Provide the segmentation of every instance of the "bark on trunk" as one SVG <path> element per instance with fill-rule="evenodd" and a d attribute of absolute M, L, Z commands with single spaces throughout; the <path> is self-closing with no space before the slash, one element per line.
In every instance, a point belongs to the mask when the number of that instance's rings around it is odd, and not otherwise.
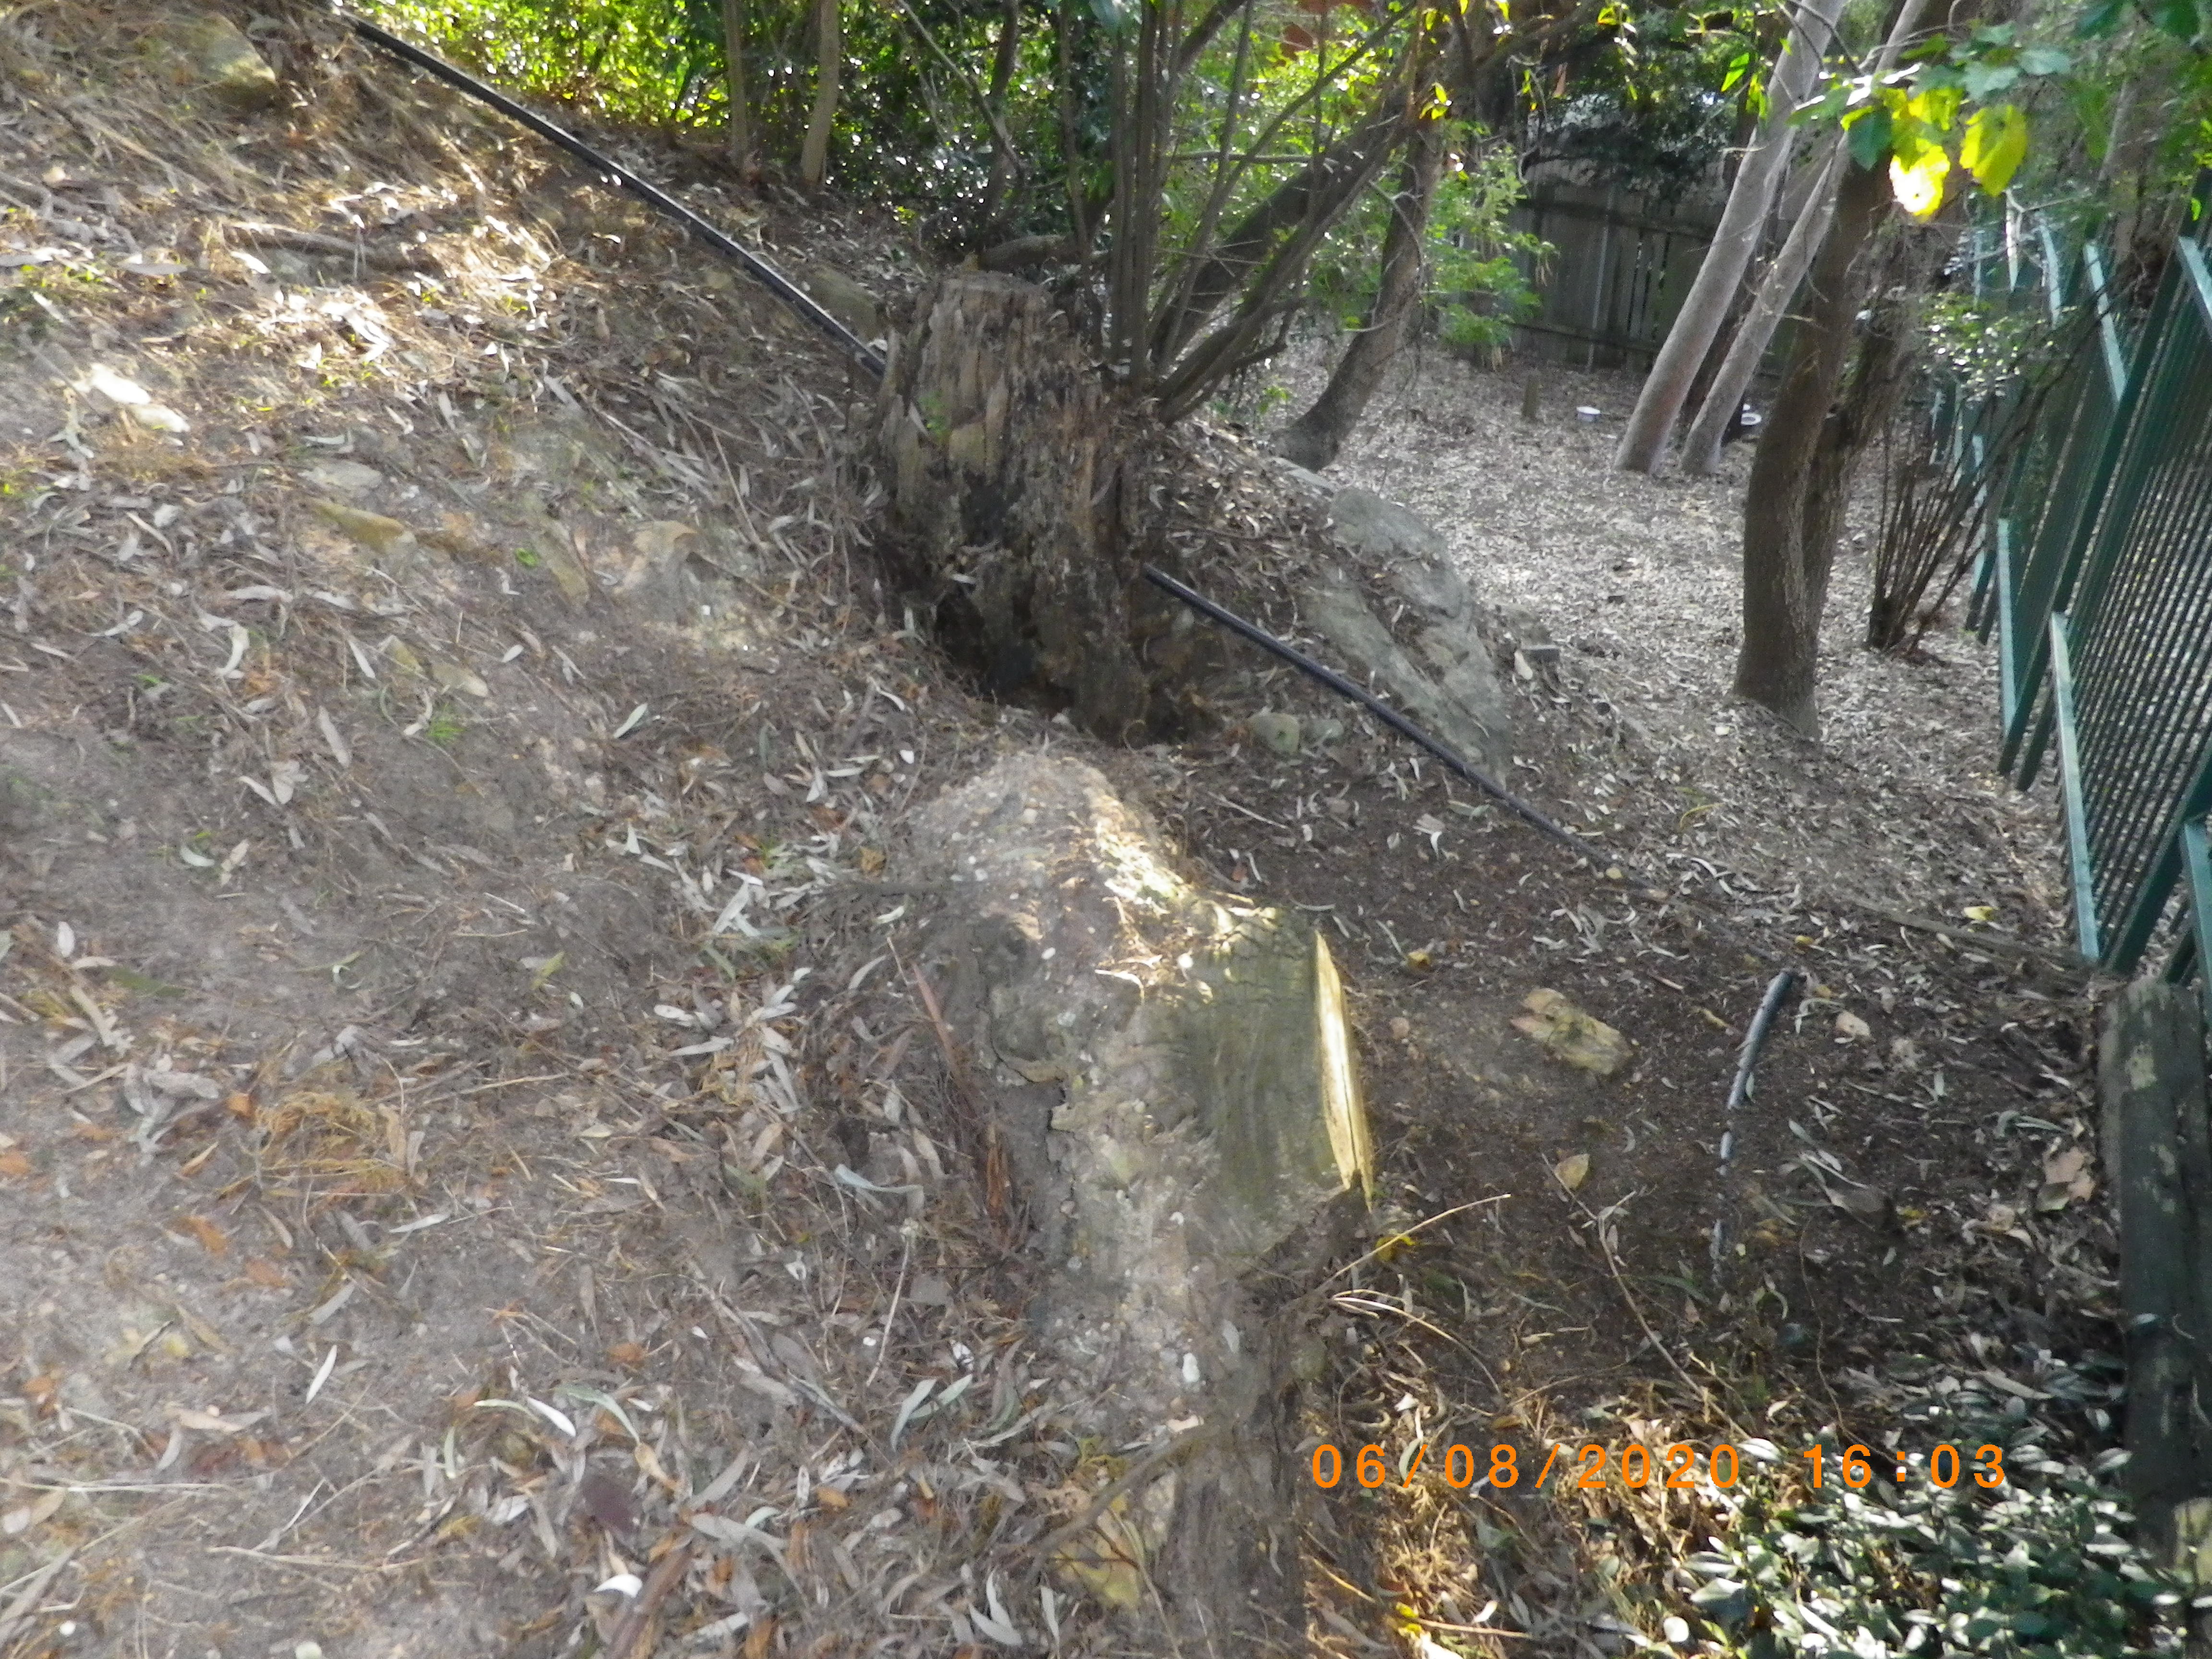
<path fill-rule="evenodd" d="M 986 191 L 982 216 L 983 228 L 979 240 L 988 242 L 1000 240 L 1007 201 L 1015 179 L 1019 159 L 1008 143 L 1002 117 L 1020 48 L 1020 0 L 1006 0 L 987 100 L 987 113 L 994 128 L 994 164 Z"/>
<path fill-rule="evenodd" d="M 1135 573 L 1121 544 L 1115 426 L 1108 398 L 1042 289 L 1006 276 L 975 273 L 947 277 L 918 307 L 918 325 L 898 343 L 881 392 L 878 432 L 893 488 L 891 520 L 908 585 L 936 599 L 939 636 L 980 670 L 992 690 L 1062 702 L 1088 729 L 1116 742 L 1142 732 L 1150 695 L 1132 642 L 1128 591 Z"/>
<path fill-rule="evenodd" d="M 1680 466 L 1688 475 L 1706 476 L 1717 470 L 1723 442 L 1775 331 L 1828 228 L 1836 203 L 1832 180 L 1816 183 L 1789 237 L 1764 276 L 1680 451 Z M 1829 173 L 1847 162 L 1838 146 L 1818 166 Z"/>
<path fill-rule="evenodd" d="M 722 13 L 726 38 L 726 63 L 730 111 L 728 147 L 730 162 L 741 176 L 750 167 L 751 138 L 744 52 L 747 21 L 747 0 L 722 0 Z"/>
<path fill-rule="evenodd" d="M 1442 167 L 1442 144 L 1432 124 L 1424 124 L 1409 143 L 1383 245 L 1377 299 L 1364 327 L 1354 335 L 1327 385 L 1312 405 L 1277 438 L 1276 451 L 1296 464 L 1316 471 L 1332 463 L 1362 416 L 1403 341 L 1409 323 L 1418 315 L 1425 272 L 1425 245 L 1428 221 Z"/>
<path fill-rule="evenodd" d="M 1807 0 L 1771 79 L 1770 112 L 1756 146 L 1745 156 L 1699 271 L 1644 384 L 1614 456 L 1616 468 L 1649 472 L 1657 470 L 1693 376 L 1703 363 L 1729 309 L 1760 237 L 1778 182 L 1786 168 L 1796 134 L 1787 118 L 1806 95 L 1836 27 L 1843 0 Z"/>
<path fill-rule="evenodd" d="M 1680 449 L 1680 465 L 1686 473 L 1707 476 L 1717 469 L 1722 441 L 1816 249 L 1820 246 L 1834 210 L 1837 178 L 1844 165 L 1840 141 L 1832 141 L 1827 158 L 1813 165 L 1820 169 L 1784 245 L 1761 280 L 1757 295 Z M 1879 75 L 1893 68 L 1924 15 L 1931 0 L 1905 0 L 1873 70 Z"/>
<path fill-rule="evenodd" d="M 1805 325 L 1793 347 L 1782 386 L 1762 434 L 1748 483 L 1745 514 L 1743 632 L 1735 677 L 1734 690 L 1770 709 L 1808 738 L 1818 738 L 1816 686 L 1819 630 L 1840 515 L 1837 483 L 1848 481 L 1832 465 L 1841 434 L 1831 426 L 1831 410 L 1852 345 L 1861 287 L 1854 266 L 1887 199 L 1882 173 L 1847 164 L 1832 223 L 1811 274 Z"/>
<path fill-rule="evenodd" d="M 1165 363 L 1197 336 L 1207 319 L 1266 258 L 1281 236 L 1306 222 L 1332 220 L 1346 199 L 1364 188 L 1401 135 L 1403 88 L 1393 86 L 1377 95 L 1362 124 L 1257 203 L 1220 240 L 1204 262 L 1188 275 L 1181 302 L 1164 309 L 1155 327 L 1153 361 Z"/>
<path fill-rule="evenodd" d="M 800 180 L 806 188 L 819 188 L 826 178 L 828 149 L 841 94 L 842 46 L 839 0 L 817 0 L 817 80 L 816 96 L 801 154 Z"/>

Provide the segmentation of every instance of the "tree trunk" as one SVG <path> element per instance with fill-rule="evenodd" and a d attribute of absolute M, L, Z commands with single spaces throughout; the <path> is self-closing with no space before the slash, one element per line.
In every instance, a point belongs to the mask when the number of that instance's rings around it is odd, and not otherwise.
<path fill-rule="evenodd" d="M 1820 169 L 1787 240 L 1761 280 L 1757 295 L 1680 449 L 1680 465 L 1686 473 L 1708 476 L 1717 469 L 1722 441 L 1780 321 L 1823 239 L 1833 211 L 1837 177 L 1841 165 L 1841 141 L 1832 141 L 1828 157 L 1813 165 Z M 1927 9 L 1931 0 L 1905 0 L 1873 70 L 1877 75 L 1893 68 Z"/>
<path fill-rule="evenodd" d="M 1734 690 L 1770 709 L 1810 739 L 1818 737 L 1816 683 L 1819 630 L 1840 515 L 1838 484 L 1848 485 L 1848 466 L 1833 465 L 1842 434 L 1832 424 L 1832 406 L 1852 347 L 1862 286 L 1855 264 L 1887 200 L 1884 174 L 1846 162 L 1832 221 L 1810 275 L 1805 324 L 1793 344 L 1780 390 L 1764 428 L 1749 480 L 1745 513 L 1743 631 L 1735 676 Z"/>
<path fill-rule="evenodd" d="M 978 240 L 986 243 L 1000 241 L 1008 197 L 1012 188 L 1020 159 L 1009 146 L 1004 133 L 1003 112 L 1020 51 L 1020 0 L 1006 0 L 987 100 L 987 115 L 993 126 L 994 157 L 981 216 L 983 228 Z"/>
<path fill-rule="evenodd" d="M 839 0 L 817 0 L 817 93 L 801 153 L 800 181 L 809 189 L 821 187 L 826 177 L 829 146 L 840 99 L 842 55 Z"/>
<path fill-rule="evenodd" d="M 746 0 L 721 0 L 726 40 L 726 63 L 730 111 L 728 145 L 730 163 L 742 177 L 750 166 L 751 154 L 750 116 L 744 57 L 747 18 Z"/>
<path fill-rule="evenodd" d="M 1769 112 L 1755 147 L 1743 158 L 1712 242 L 1640 393 L 1613 459 L 1617 469 L 1656 471 L 1691 384 L 1726 317 L 1763 230 L 1776 185 L 1787 167 L 1796 133 L 1787 118 L 1809 90 L 1841 11 L 1843 0 L 1807 0 L 1771 78 Z"/>
<path fill-rule="evenodd" d="M 1410 141 L 1383 244 L 1377 297 L 1365 326 L 1354 335 L 1324 390 L 1305 412 L 1277 438 L 1276 451 L 1296 464 L 1316 471 L 1331 464 L 1364 411 L 1403 341 L 1409 322 L 1419 314 L 1425 271 L 1425 245 L 1429 217 L 1442 169 L 1442 144 L 1433 123 L 1423 123 Z"/>
<path fill-rule="evenodd" d="M 1705 477 L 1717 470 L 1723 441 L 1780 322 L 1831 222 L 1836 202 L 1832 179 L 1816 182 L 1787 240 L 1765 274 L 1680 451 L 1680 465 L 1685 473 Z M 1847 163 L 1837 145 L 1817 166 L 1829 174 Z"/>
<path fill-rule="evenodd" d="M 1136 578 L 1118 526 L 1121 495 L 1113 405 L 1044 289 L 1006 276 L 957 272 L 921 299 L 914 327 L 898 342 L 880 393 L 878 432 L 891 488 L 892 559 L 904 586 L 934 603 L 939 637 L 997 692 L 1027 694 L 1064 705 L 1074 719 L 1109 741 L 1124 741 L 1146 731 L 1149 689 L 1132 643 L 1128 589 Z"/>

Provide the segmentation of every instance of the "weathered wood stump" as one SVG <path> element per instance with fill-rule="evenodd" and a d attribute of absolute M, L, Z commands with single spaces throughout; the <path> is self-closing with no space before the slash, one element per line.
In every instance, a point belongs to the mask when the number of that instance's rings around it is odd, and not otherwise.
<path fill-rule="evenodd" d="M 891 479 L 890 525 L 897 556 L 924 586 L 941 586 L 940 629 L 981 665 L 995 691 L 1037 690 L 1062 701 L 1085 727 L 1115 741 L 1133 737 L 1145 718 L 1148 690 L 1130 644 L 1129 589 L 1138 573 L 1121 551 L 1112 404 L 1042 289 L 1005 275 L 959 272 L 924 295 L 915 325 L 896 343 L 880 398 L 878 433 Z"/>
<path fill-rule="evenodd" d="M 1198 890 L 1174 872 L 1153 830 L 1090 766 L 1034 754 L 1011 758 L 926 809 L 917 829 L 949 884 L 966 892 L 926 951 L 924 966 L 1008 1158 L 1046 1274 L 1031 1314 L 1042 1345 L 1070 1367 L 1098 1412 L 1085 1431 L 1132 1455 L 1129 1477 L 1054 1540 L 1053 1563 L 1128 1620 L 1128 1650 L 1197 1654 L 1300 1650 L 1304 1613 L 1292 1518 L 1300 1492 L 1293 1406 L 1297 1354 L 1311 1346 L 1291 1299 L 1347 1242 L 1370 1185 L 1372 1162 L 1336 974 L 1321 938 L 1295 917 Z"/>
<path fill-rule="evenodd" d="M 2196 990 L 2149 979 L 2130 984 L 2108 1006 L 2098 1067 L 2104 1152 L 2119 1207 L 2122 1302 L 2127 1316 L 2128 1398 L 2124 1442 L 2131 1455 L 2125 1477 L 2148 1537 L 2184 1570 L 2193 1570 L 2197 1539 L 2176 1525 L 2177 1511 L 2199 1510 L 2212 1490 L 2212 1428 L 2203 1403 L 2212 1399 L 2212 1357 L 2203 1336 L 2212 1327 L 2212 1124 L 2208 1123 L 2203 1017 Z"/>

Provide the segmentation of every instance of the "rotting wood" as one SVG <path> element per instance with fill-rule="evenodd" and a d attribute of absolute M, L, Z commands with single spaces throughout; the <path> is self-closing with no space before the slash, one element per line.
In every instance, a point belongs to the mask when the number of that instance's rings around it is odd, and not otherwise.
<path fill-rule="evenodd" d="M 2120 1280 L 2128 1370 L 2125 1479 L 2155 1549 L 2172 1548 L 2175 1506 L 2212 1492 L 2212 1428 L 2197 1403 L 2212 1395 L 2212 1360 L 2203 1343 L 2212 1294 L 2205 1272 L 2212 1240 L 2212 1138 L 2208 1138 L 2203 1018 L 2195 990 L 2147 979 L 2129 984 L 2108 1006 L 2099 1059 L 2099 1088 L 2105 1153 L 2120 1213 Z"/>
<path fill-rule="evenodd" d="M 1074 718 L 1098 735 L 1120 741 L 1143 729 L 1149 695 L 1130 641 L 1129 571 L 1119 544 L 1120 478 L 1110 444 L 1113 410 L 1042 289 L 1000 275 L 965 272 L 946 279 L 921 301 L 916 326 L 900 342 L 884 380 L 877 429 L 891 479 L 895 555 L 910 583 L 934 601 L 939 633 L 983 671 L 988 688 L 1000 696 L 1036 691 L 1070 702 Z"/>

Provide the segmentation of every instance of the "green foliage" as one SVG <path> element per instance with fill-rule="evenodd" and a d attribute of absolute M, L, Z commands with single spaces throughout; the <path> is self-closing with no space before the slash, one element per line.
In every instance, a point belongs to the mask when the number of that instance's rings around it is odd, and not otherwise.
<path fill-rule="evenodd" d="M 1532 234 L 1508 229 L 1507 216 L 1523 193 L 1516 158 L 1503 148 L 1489 148 L 1467 158 L 1441 180 L 1429 228 L 1427 298 L 1440 312 L 1437 332 L 1446 344 L 1492 360 L 1510 344 L 1513 325 L 1534 315 L 1540 303 L 1529 276 L 1543 270 L 1556 250 Z"/>
<path fill-rule="evenodd" d="M 1996 1659 L 2116 1659 L 2171 1649 L 2181 1595 L 2130 1539 L 2129 1514 L 2105 1479 L 2114 1460 L 2073 1461 L 2048 1449 L 2065 1436 L 2057 1425 L 1999 1406 L 1972 1376 L 1937 1378 L 1930 1372 L 1906 1391 L 1917 1399 L 1896 1414 L 1909 1446 L 1953 1444 L 1958 1457 L 1935 1470 L 1954 1484 L 1936 1485 L 1926 1454 L 1875 1452 L 1857 1491 L 1844 1482 L 1841 1444 L 1824 1444 L 1823 1486 L 1816 1492 L 1777 1460 L 1748 1473 L 1731 1527 L 1686 1564 L 1705 1581 L 1689 1602 L 1726 1659 L 1777 1659 L 1808 1653 L 1867 1659 L 1977 1654 Z M 2040 1409 L 2051 1414 L 2110 1392 L 2090 1367 L 2060 1370 L 2043 1384 L 2057 1400 Z M 1984 1444 L 2002 1448 L 2004 1481 L 1990 1489 L 1976 1483 Z M 1906 1480 L 1892 1480 L 1895 1464 L 1910 1457 Z"/>
<path fill-rule="evenodd" d="M 1942 379 L 1958 386 L 1965 398 L 1979 399 L 2003 389 L 2047 356 L 2057 332 L 2040 305 L 2021 306 L 2005 295 L 1980 300 L 1969 294 L 1952 292 L 1935 296 L 1925 307 L 1923 321 L 1929 363 Z"/>
<path fill-rule="evenodd" d="M 586 108 L 611 120 L 665 128 L 723 129 L 729 117 L 721 0 L 378 0 L 368 9 L 508 88 Z M 979 191 L 989 170 L 991 142 L 987 122 L 963 87 L 951 82 L 895 5 L 847 6 L 841 12 L 844 95 L 831 147 L 831 174 L 846 188 L 942 210 Z M 795 155 L 813 96 L 817 56 L 809 0 L 746 0 L 748 97 L 757 146 L 771 163 Z M 1006 119 L 1019 147 L 1048 173 L 1060 149 L 1049 31 L 1031 14 L 1009 92 Z M 945 0 L 912 0 L 913 9 L 948 55 L 988 80 L 1000 11 Z M 1049 211 L 1057 198 L 1046 188 L 1037 194 Z"/>
<path fill-rule="evenodd" d="M 1513 152 L 1478 132 L 1462 131 L 1438 185 L 1427 227 L 1425 307 L 1443 343 L 1490 358 L 1510 343 L 1512 326 L 1534 313 L 1540 301 L 1530 278 L 1540 274 L 1555 250 L 1533 234 L 1510 229 L 1507 218 L 1524 192 Z M 1378 188 L 1346 222 L 1313 270 L 1309 308 L 1350 329 L 1364 326 L 1378 287 L 1380 254 L 1390 214 L 1390 192 Z"/>
<path fill-rule="evenodd" d="M 1709 181 L 1723 155 L 1765 109 L 1765 69 L 1786 27 L 1786 15 L 1770 5 L 1748 3 L 1730 9 L 1657 8 L 1596 27 L 1572 50 L 1571 73 L 1547 84 L 1533 77 L 1525 89 L 1534 110 L 1536 160 L 1576 161 L 1605 181 L 1667 199 Z"/>

